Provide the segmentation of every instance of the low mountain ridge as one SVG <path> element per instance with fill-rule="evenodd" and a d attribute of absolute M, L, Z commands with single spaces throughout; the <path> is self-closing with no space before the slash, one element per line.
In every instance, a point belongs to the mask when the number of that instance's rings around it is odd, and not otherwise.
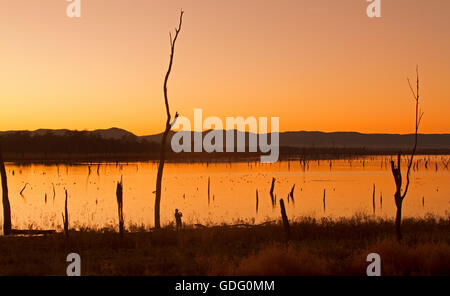
<path fill-rule="evenodd" d="M 414 139 L 414 134 L 386 134 L 380 133 L 372 134 L 368 134 L 356 132 L 331 132 L 309 131 L 290 131 L 279 133 L 279 142 L 281 147 L 307 148 L 316 147 L 357 148 L 377 149 L 390 148 L 388 149 L 412 147 Z M 140 141 L 145 140 L 149 142 L 160 143 L 162 137 L 162 133 L 143 136 L 138 136 L 124 129 L 114 127 L 107 129 L 99 129 L 91 131 L 78 131 L 79 132 L 88 135 L 98 136 L 104 139 L 121 140 L 123 139 Z M 441 133 L 443 134 L 419 134 L 419 142 L 418 147 L 425 148 L 450 149 L 450 134 Z M 15 133 L 24 133 L 32 136 L 37 135 L 41 136 L 49 134 L 60 136 L 68 135 L 77 131 L 73 131 L 66 129 L 39 129 L 32 131 L 6 131 L 0 132 L 0 136 Z M 236 139 L 237 135 L 244 136 L 248 146 L 248 139 L 252 136 L 258 136 L 248 132 L 234 131 Z M 194 134 L 199 132 L 191 132 L 191 141 L 194 141 Z M 171 131 L 168 138 L 169 142 L 174 132 Z M 209 131 L 204 131 L 202 137 Z M 223 131 L 224 136 L 226 131 Z"/>

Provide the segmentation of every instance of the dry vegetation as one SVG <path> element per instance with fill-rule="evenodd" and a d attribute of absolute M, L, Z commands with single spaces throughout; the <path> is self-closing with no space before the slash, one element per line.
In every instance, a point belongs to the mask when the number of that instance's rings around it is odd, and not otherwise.
<path fill-rule="evenodd" d="M 382 275 L 450 275 L 450 218 L 405 219 L 402 224 L 403 238 L 401 244 L 396 240 L 393 221 L 382 220 L 361 216 L 356 216 L 351 219 L 344 219 L 336 221 L 304 218 L 290 224 L 291 240 L 286 244 L 281 224 L 247 227 L 234 227 L 222 226 L 203 228 L 188 227 L 178 232 L 169 226 L 158 231 L 146 231 L 137 229 L 133 232 L 124 233 L 124 240 L 112 229 L 101 232 L 89 231 L 71 232 L 68 239 L 61 233 L 38 237 L 20 237 L 14 236 L 0 237 L 0 275 L 65 275 L 67 264 L 65 260 L 68 253 L 77 252 L 82 256 L 82 275 L 365 275 L 367 265 L 366 256 L 374 251 L 381 255 L 382 263 Z"/>

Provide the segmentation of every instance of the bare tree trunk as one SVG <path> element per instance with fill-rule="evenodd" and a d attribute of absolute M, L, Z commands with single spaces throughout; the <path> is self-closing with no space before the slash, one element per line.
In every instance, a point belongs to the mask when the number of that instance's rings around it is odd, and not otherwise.
<path fill-rule="evenodd" d="M 399 241 L 402 239 L 401 227 L 402 211 L 402 200 L 400 200 L 398 205 L 397 206 L 396 216 L 395 221 L 396 232 L 397 238 Z"/>
<path fill-rule="evenodd" d="M 3 159 L 1 148 L 0 149 L 0 171 L 2 183 L 2 192 L 3 214 L 4 220 L 3 225 L 3 229 L 4 235 L 7 235 L 11 233 L 11 211 L 8 193 L 7 178 L 6 172 Z"/>
<path fill-rule="evenodd" d="M 177 40 L 179 33 L 181 29 L 183 16 L 184 12 L 181 11 L 178 28 L 175 29 L 175 36 L 173 40 L 170 33 L 171 52 L 168 70 L 165 77 L 163 89 L 164 93 L 165 104 L 167 116 L 166 125 L 162 138 L 160 150 L 160 159 L 158 167 L 157 178 L 156 182 L 155 211 L 155 228 L 160 230 L 160 208 L 161 194 L 162 178 L 165 160 L 166 141 L 172 125 L 174 124 L 178 116 L 178 113 L 176 113 L 174 120 L 171 125 L 171 117 L 168 100 L 167 89 L 167 83 L 171 72 L 173 61 L 176 40 Z"/>
<path fill-rule="evenodd" d="M 391 168 L 393 176 L 395 181 L 396 187 L 396 191 L 394 195 L 396 207 L 397 208 L 395 222 L 396 233 L 398 241 L 401 241 L 402 237 L 401 227 L 402 211 L 402 204 L 405 197 L 408 191 L 410 183 L 410 174 L 411 168 L 413 164 L 413 160 L 417 149 L 418 137 L 418 131 L 423 114 L 422 112 L 419 112 L 419 81 L 418 66 L 416 69 L 417 78 L 416 83 L 416 93 L 413 89 L 408 78 L 408 82 L 415 101 L 416 103 L 415 128 L 415 135 L 414 146 L 409 159 L 408 158 L 408 163 L 406 176 L 407 180 L 405 188 L 402 194 L 402 185 L 401 162 L 401 154 L 399 153 L 397 157 L 397 164 L 395 164 L 394 160 L 391 160 Z"/>

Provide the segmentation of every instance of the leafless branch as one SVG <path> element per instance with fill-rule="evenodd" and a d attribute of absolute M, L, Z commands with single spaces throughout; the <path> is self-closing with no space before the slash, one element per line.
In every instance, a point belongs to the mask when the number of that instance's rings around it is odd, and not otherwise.
<path fill-rule="evenodd" d="M 416 68 L 416 77 L 417 75 L 416 84 L 416 92 L 414 92 L 410 83 L 410 87 L 413 93 L 414 95 L 415 93 L 416 109 L 415 130 L 415 134 L 414 147 L 411 154 L 408 164 L 408 168 L 406 178 L 407 176 L 407 181 L 405 189 L 401 197 L 404 199 L 407 193 L 410 183 L 410 172 L 414 157 L 417 149 L 418 137 L 418 132 L 420 124 L 422 118 L 424 113 L 421 110 L 419 113 L 419 76 L 418 65 Z"/>

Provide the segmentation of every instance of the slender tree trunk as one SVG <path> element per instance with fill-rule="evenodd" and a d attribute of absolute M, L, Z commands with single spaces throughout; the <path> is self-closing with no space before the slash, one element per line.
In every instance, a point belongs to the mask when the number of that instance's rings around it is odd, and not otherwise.
<path fill-rule="evenodd" d="M 3 214 L 4 220 L 3 225 L 3 229 L 4 235 L 7 235 L 11 233 L 11 211 L 8 193 L 7 178 L 6 172 L 3 159 L 2 152 L 0 149 L 0 170 L 2 185 L 2 192 Z"/>
<path fill-rule="evenodd" d="M 155 228 L 158 229 L 160 228 L 160 208 L 161 194 L 161 190 L 162 178 L 165 161 L 165 149 L 167 136 L 168 132 L 166 127 L 166 131 L 164 132 L 161 144 L 160 157 L 160 161 L 158 166 L 157 179 L 156 186 L 155 207 Z"/>
<path fill-rule="evenodd" d="M 166 125 L 162 138 L 160 150 L 160 159 L 158 167 L 156 186 L 155 197 L 155 228 L 160 230 L 160 212 L 161 192 L 163 171 L 165 162 L 165 158 L 166 146 L 167 138 L 170 131 L 171 127 L 175 122 L 178 116 L 178 113 L 176 113 L 174 120 L 171 125 L 171 116 L 169 106 L 167 90 L 167 84 L 171 71 L 172 67 L 175 48 L 175 44 L 181 29 L 183 16 L 184 12 L 181 11 L 179 22 L 179 26 L 175 30 L 176 33 L 173 40 L 170 34 L 171 51 L 169 65 L 165 78 L 163 87 L 165 103 L 166 111 L 167 116 Z"/>
<path fill-rule="evenodd" d="M 401 227 L 402 211 L 402 203 L 401 199 L 398 203 L 396 202 L 397 211 L 396 212 L 395 224 L 396 230 L 397 240 L 400 241 L 401 241 L 402 237 Z"/>
<path fill-rule="evenodd" d="M 418 141 L 418 131 L 423 114 L 423 113 L 419 111 L 419 72 L 417 66 L 416 71 L 417 78 L 416 83 L 416 90 L 415 92 L 408 78 L 409 85 L 415 101 L 415 127 L 414 146 L 412 150 L 411 155 L 408 161 L 406 175 L 406 183 L 405 188 L 402 193 L 402 187 L 403 179 L 402 181 L 401 162 L 401 154 L 399 153 L 397 157 L 397 165 L 394 160 L 391 160 L 391 168 L 394 179 L 396 186 L 396 191 L 394 195 L 395 203 L 397 208 L 395 222 L 396 233 L 398 241 L 401 241 L 402 237 L 401 227 L 402 211 L 402 203 L 408 191 L 410 184 L 410 172 L 413 165 L 415 153 L 416 153 Z"/>

